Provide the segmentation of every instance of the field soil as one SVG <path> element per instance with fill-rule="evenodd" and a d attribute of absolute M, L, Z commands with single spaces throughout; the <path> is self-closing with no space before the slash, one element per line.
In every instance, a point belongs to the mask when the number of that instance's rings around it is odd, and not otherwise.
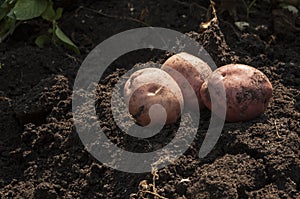
<path fill-rule="evenodd" d="M 300 44 L 300 17 L 266 1 L 259 1 L 252 7 L 248 18 L 242 1 L 234 5 L 228 6 L 216 4 L 218 20 L 206 28 L 200 28 L 201 22 L 207 22 L 210 18 L 209 1 L 183 0 L 151 0 L 105 1 L 67 1 L 63 4 L 65 11 L 59 23 L 62 29 L 76 44 L 81 52 L 80 56 L 61 46 L 50 44 L 41 49 L 34 45 L 34 39 L 51 25 L 39 20 L 34 20 L 20 25 L 12 35 L 0 45 L 0 198 L 171 198 L 300 198 Z M 92 156 L 81 142 L 75 127 L 72 112 L 72 91 L 77 72 L 83 61 L 91 50 L 104 40 L 123 31 L 148 25 L 176 30 L 189 36 L 201 44 L 211 56 L 218 67 L 230 63 L 239 63 L 251 65 L 265 73 L 272 83 L 274 91 L 269 107 L 261 117 L 247 122 L 233 123 L 225 123 L 221 136 L 213 150 L 204 158 L 199 158 L 198 153 L 207 130 L 210 118 L 209 110 L 202 111 L 199 128 L 195 139 L 189 149 L 178 159 L 166 167 L 152 172 L 137 174 L 118 171 L 104 165 Z M 119 58 L 108 67 L 98 85 L 99 96 L 95 103 L 98 117 L 106 135 L 116 145 L 131 151 L 152 151 L 164 146 L 173 138 L 173 134 L 177 129 L 176 125 L 169 125 L 162 130 L 167 132 L 149 139 L 138 140 L 121 132 L 113 120 L 110 102 L 114 86 L 126 71 L 143 63 L 150 62 L 163 63 L 171 54 L 158 50 L 145 49 L 131 52 Z M 241 31 L 233 21 L 247 21 L 250 25 Z"/>

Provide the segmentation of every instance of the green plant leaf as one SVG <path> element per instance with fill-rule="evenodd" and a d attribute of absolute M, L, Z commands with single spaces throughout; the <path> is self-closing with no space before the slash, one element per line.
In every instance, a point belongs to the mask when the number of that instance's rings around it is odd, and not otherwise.
<path fill-rule="evenodd" d="M 26 20 L 34 18 L 39 16 L 46 10 L 48 2 L 47 0 L 18 0 L 13 9 L 15 15 L 17 20 Z"/>
<path fill-rule="evenodd" d="M 0 5 L 1 3 L 0 8 L 7 8 L 8 6 L 8 2 L 6 0 L 2 0 L 1 2 L 0 0 Z"/>
<path fill-rule="evenodd" d="M 14 31 L 16 27 L 16 19 L 14 18 L 8 18 L 9 24 L 9 32 L 11 35 Z"/>
<path fill-rule="evenodd" d="M 16 15 L 15 17 L 14 12 L 12 8 L 7 14 L 7 17 L 11 18 L 16 19 Z"/>
<path fill-rule="evenodd" d="M 1 6 L 0 4 L 0 20 L 1 20 L 6 16 L 9 11 L 7 4 L 7 3 L 5 0 L 4 2 L 0 2 Z"/>
<path fill-rule="evenodd" d="M 35 43 L 38 47 L 43 48 L 45 44 L 50 42 L 51 40 L 49 36 L 45 34 L 39 36 L 35 39 Z"/>
<path fill-rule="evenodd" d="M 54 9 L 53 8 L 53 2 L 51 1 L 49 1 L 46 9 L 42 14 L 41 17 L 46 20 L 51 21 L 55 20 L 56 14 Z"/>
<path fill-rule="evenodd" d="M 6 16 L 9 11 L 7 8 L 1 8 L 0 6 L 0 20 L 2 20 L 5 16 L 6 18 Z"/>
<path fill-rule="evenodd" d="M 4 40 L 7 35 L 12 34 L 16 26 L 16 20 L 12 18 L 7 18 L 4 20 L 0 21 L 0 25 L 1 29 L 0 30 L 0 43 Z"/>
<path fill-rule="evenodd" d="M 278 5 L 280 6 L 278 7 L 282 7 L 280 8 L 286 9 L 296 15 L 298 14 L 298 10 L 295 6 L 283 3 L 282 3 Z"/>
<path fill-rule="evenodd" d="M 12 8 L 15 4 L 17 0 L 2 0 L 0 4 L 2 5 L 0 7 L 3 8 Z"/>
<path fill-rule="evenodd" d="M 47 32 L 51 34 L 53 33 L 53 29 L 51 28 L 49 28 Z"/>
<path fill-rule="evenodd" d="M 10 3 L 7 1 L 3 1 L 5 2 L 1 3 L 0 8 L 0 20 L 4 19 L 11 11 L 14 4 L 12 3 L 14 2 Z"/>
<path fill-rule="evenodd" d="M 55 30 L 55 34 L 60 41 L 62 42 L 72 50 L 76 53 L 79 54 L 80 54 L 80 52 L 78 48 L 64 33 L 56 24 Z"/>
<path fill-rule="evenodd" d="M 63 9 L 64 8 L 57 8 L 56 12 L 55 19 L 56 20 L 60 19 L 62 17 Z"/>

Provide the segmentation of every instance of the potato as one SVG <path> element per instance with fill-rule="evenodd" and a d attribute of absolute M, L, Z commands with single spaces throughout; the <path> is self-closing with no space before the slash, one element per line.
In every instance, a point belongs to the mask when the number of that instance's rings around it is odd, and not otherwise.
<path fill-rule="evenodd" d="M 212 71 L 208 64 L 199 58 L 187 53 L 183 52 L 174 55 L 165 61 L 161 68 L 163 70 L 170 74 L 177 83 L 181 89 L 184 99 L 185 107 L 191 110 L 199 110 L 195 109 L 195 105 L 199 105 L 199 108 L 202 109 L 205 107 L 203 103 L 201 98 L 200 89 L 204 81 L 208 78 Z M 189 83 L 193 90 L 187 88 L 187 82 Z M 176 71 L 182 74 L 182 76 L 177 76 Z M 173 69 L 176 69 L 175 73 Z"/>
<path fill-rule="evenodd" d="M 174 123 L 178 120 L 181 115 L 182 110 L 184 101 L 181 91 L 179 87 L 175 81 L 169 74 L 164 71 L 157 68 L 147 68 L 136 71 L 132 74 L 125 84 L 124 89 L 124 97 L 130 113 L 136 120 L 139 125 L 145 126 L 151 124 L 168 124 Z M 161 108 L 155 109 L 150 109 L 155 107 L 157 103 L 162 106 Z M 151 121 L 149 114 L 149 110 L 152 116 L 153 116 Z M 164 106 L 166 115 L 162 111 Z"/>
<path fill-rule="evenodd" d="M 211 110 L 211 102 L 210 97 L 214 97 L 218 101 L 222 100 L 216 91 L 215 87 L 217 86 L 218 82 L 222 81 L 224 85 L 227 100 L 226 121 L 230 122 L 234 122 L 245 121 L 253 119 L 261 115 L 266 109 L 272 96 L 273 89 L 271 84 L 268 78 L 260 71 L 254 68 L 247 65 L 239 64 L 229 64 L 219 68 L 213 72 L 210 78 L 203 84 L 200 92 L 204 103 Z M 208 86 L 212 87 L 210 94 L 209 93 Z"/>

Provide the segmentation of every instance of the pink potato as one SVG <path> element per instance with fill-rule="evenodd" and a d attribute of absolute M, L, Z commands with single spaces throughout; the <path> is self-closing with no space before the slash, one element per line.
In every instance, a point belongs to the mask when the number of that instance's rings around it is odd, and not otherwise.
<path fill-rule="evenodd" d="M 226 117 L 226 121 L 230 122 L 234 122 L 245 121 L 253 119 L 263 114 L 267 107 L 272 96 L 273 89 L 271 84 L 268 78 L 260 71 L 254 68 L 247 65 L 239 64 L 230 64 L 223 66 L 214 71 L 208 80 L 203 84 L 200 92 L 204 103 L 210 110 L 212 108 L 211 97 L 215 98 L 218 103 L 221 100 L 216 88 L 219 82 L 223 82 L 225 90 L 227 103 Z M 208 86 L 212 88 L 210 94 L 209 93 Z M 220 106 L 217 102 L 216 107 Z"/>
<path fill-rule="evenodd" d="M 145 126 L 151 124 L 151 125 L 166 123 L 164 124 L 169 124 L 174 123 L 178 120 L 181 115 L 183 104 L 183 97 L 180 89 L 176 82 L 172 78 L 169 74 L 162 70 L 155 68 L 147 68 L 136 71 L 132 74 L 125 84 L 124 89 L 124 97 L 130 113 L 140 125 Z M 157 104 L 161 105 L 160 109 L 151 109 Z M 162 106 L 165 110 L 166 116 L 161 112 Z M 149 115 L 149 114 L 149 110 L 152 115 L 152 122 Z M 166 117 L 166 121 L 164 120 Z"/>
<path fill-rule="evenodd" d="M 203 102 L 201 98 L 200 89 L 202 85 L 212 72 L 212 71 L 208 64 L 199 58 L 187 53 L 183 52 L 174 55 L 169 58 L 165 62 L 160 69 L 164 70 L 172 76 L 179 86 L 182 92 L 184 98 L 184 102 L 186 107 L 191 110 L 197 110 L 194 105 L 198 105 L 201 110 L 205 107 Z M 192 89 L 187 89 L 187 83 L 189 83 Z M 182 75 L 178 75 L 177 71 Z M 175 68 L 175 73 L 174 71 Z"/>

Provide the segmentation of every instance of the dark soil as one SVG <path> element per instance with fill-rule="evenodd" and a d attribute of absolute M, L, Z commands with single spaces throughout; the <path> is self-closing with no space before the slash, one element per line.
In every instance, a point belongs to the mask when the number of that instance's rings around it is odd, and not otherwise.
<path fill-rule="evenodd" d="M 153 0 L 106 1 L 78 1 L 66 10 L 60 24 L 62 28 L 80 48 L 81 55 L 76 55 L 71 51 L 50 44 L 41 50 L 33 44 L 34 39 L 47 24 L 37 21 L 21 25 L 10 38 L 0 45 L 0 115 L 0 198 L 130 198 L 216 198 L 300 198 L 300 34 L 293 28 L 279 28 L 288 26 L 282 18 L 272 15 L 272 10 L 279 9 L 264 1 L 259 1 L 253 8 L 248 20 L 250 27 L 243 31 L 238 30 L 229 11 L 220 12 L 218 19 L 219 25 L 213 24 L 206 30 L 199 30 L 199 24 L 206 21 L 207 9 L 210 2 L 193 0 L 179 1 L 175 0 L 165 1 Z M 265 114 L 254 120 L 241 123 L 226 123 L 221 136 L 213 151 L 203 159 L 198 158 L 198 152 L 209 124 L 210 114 L 208 110 L 201 113 L 200 128 L 192 145 L 177 161 L 164 168 L 152 173 L 134 174 L 117 171 L 103 165 L 86 151 L 74 127 L 71 103 L 72 86 L 78 69 L 86 56 L 94 47 L 107 38 L 125 30 L 145 26 L 145 24 L 173 29 L 185 33 L 200 43 L 210 54 L 218 66 L 231 63 L 242 63 L 250 65 L 264 72 L 270 80 L 274 89 L 273 98 Z M 132 151 L 151 151 L 166 145 L 161 141 L 165 136 L 156 136 L 150 140 L 151 148 L 147 147 L 148 141 L 139 142 L 125 136 L 118 128 L 113 121 L 110 108 L 110 98 L 113 86 L 122 75 L 136 64 L 151 61 L 161 64 L 169 55 L 159 51 L 142 50 L 127 54 L 118 59 L 108 68 L 99 85 L 100 96 L 96 104 L 100 109 L 98 115 L 107 136 L 117 145 Z M 246 14 L 242 2 L 237 7 L 237 20 L 246 20 Z M 170 132 L 165 141 L 172 139 L 172 132 L 176 130 L 176 125 L 164 127 Z M 98 9 L 106 14 L 98 14 Z"/>

